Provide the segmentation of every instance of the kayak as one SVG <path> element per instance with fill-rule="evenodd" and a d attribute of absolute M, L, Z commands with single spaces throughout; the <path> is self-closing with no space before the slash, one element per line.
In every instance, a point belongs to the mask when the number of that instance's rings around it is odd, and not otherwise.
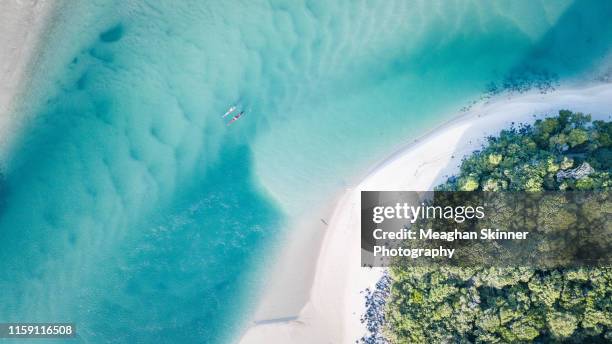
<path fill-rule="evenodd" d="M 227 111 L 222 117 L 223 118 L 227 117 L 230 114 L 235 111 L 237 107 L 235 106 L 231 106 Z"/>
<path fill-rule="evenodd" d="M 241 112 L 234 116 L 231 121 L 227 123 L 227 126 L 231 125 L 233 123 L 239 119 L 244 113 L 244 111 L 241 111 Z"/>

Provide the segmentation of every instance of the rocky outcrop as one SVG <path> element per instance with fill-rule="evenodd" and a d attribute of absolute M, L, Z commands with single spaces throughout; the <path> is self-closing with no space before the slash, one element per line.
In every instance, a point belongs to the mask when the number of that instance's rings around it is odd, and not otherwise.
<path fill-rule="evenodd" d="M 577 179 L 575 180 L 581 179 L 596 171 L 586 162 L 583 162 L 580 166 L 574 169 L 564 170 L 558 171 L 556 175 L 557 181 L 561 181 L 565 179 Z"/>

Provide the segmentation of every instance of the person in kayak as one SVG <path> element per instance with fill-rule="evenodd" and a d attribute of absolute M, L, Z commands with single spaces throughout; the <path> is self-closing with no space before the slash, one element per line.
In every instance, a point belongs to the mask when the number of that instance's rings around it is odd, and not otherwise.
<path fill-rule="evenodd" d="M 233 117 L 231 121 L 227 123 L 227 126 L 231 125 L 231 124 L 239 119 L 244 113 L 244 111 L 242 111 L 237 114 L 237 115 Z"/>

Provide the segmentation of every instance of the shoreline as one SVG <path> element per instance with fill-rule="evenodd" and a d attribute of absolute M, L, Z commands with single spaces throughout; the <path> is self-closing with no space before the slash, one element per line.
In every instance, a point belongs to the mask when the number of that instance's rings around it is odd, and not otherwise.
<path fill-rule="evenodd" d="M 0 87 L 0 142 L 4 150 L 21 118 L 15 112 L 20 106 L 20 102 L 30 83 L 31 78 L 40 56 L 40 50 L 44 45 L 45 36 L 52 23 L 55 11 L 61 6 L 61 1 L 8 1 L 0 3 L 0 79 L 2 83 Z"/>
<path fill-rule="evenodd" d="M 272 307 L 295 298 L 306 300 L 298 314 L 269 321 L 252 322 L 241 338 L 240 343 L 264 343 L 268 342 L 307 343 L 317 342 L 352 343 L 368 334 L 360 319 L 365 310 L 364 290 L 373 288 L 383 275 L 384 268 L 360 268 L 359 207 L 361 190 L 429 190 L 457 172 L 463 157 L 478 149 L 486 142 L 486 138 L 513 124 L 532 123 L 537 119 L 556 114 L 559 109 L 566 109 L 592 114 L 594 119 L 609 119 L 612 112 L 612 84 L 601 83 L 563 87 L 543 94 L 536 90 L 520 94 L 501 94 L 478 104 L 402 147 L 369 169 L 364 178 L 354 187 L 343 193 L 338 199 L 314 260 L 308 263 L 315 268 L 311 284 L 307 295 L 288 295 L 286 290 L 266 287 L 259 308 Z M 271 274 L 268 286 L 274 285 L 275 281 L 286 279 L 281 270 L 275 269 L 276 275 Z M 296 258 L 292 250 L 286 250 L 279 255 L 278 261 Z M 288 242 L 293 247 L 298 241 L 294 235 Z M 294 270 L 301 267 L 293 266 Z"/>

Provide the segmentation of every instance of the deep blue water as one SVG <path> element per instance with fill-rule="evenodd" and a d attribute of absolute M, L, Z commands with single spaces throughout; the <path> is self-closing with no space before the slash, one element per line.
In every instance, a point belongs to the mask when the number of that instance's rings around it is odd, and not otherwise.
<path fill-rule="evenodd" d="M 447 119 L 494 84 L 498 86 L 547 82 L 554 84 L 586 74 L 607 58 L 612 38 L 611 3 L 607 1 L 509 2 L 301 1 L 75 1 L 66 6 L 47 41 L 24 112 L 26 121 L 5 161 L 0 218 L 0 321 L 69 321 L 77 323 L 80 342 L 215 343 L 236 340 L 254 306 L 262 268 L 277 237 L 291 220 L 331 198 L 345 183 L 398 146 Z M 229 128 L 221 116 L 235 102 L 247 113 Z"/>

